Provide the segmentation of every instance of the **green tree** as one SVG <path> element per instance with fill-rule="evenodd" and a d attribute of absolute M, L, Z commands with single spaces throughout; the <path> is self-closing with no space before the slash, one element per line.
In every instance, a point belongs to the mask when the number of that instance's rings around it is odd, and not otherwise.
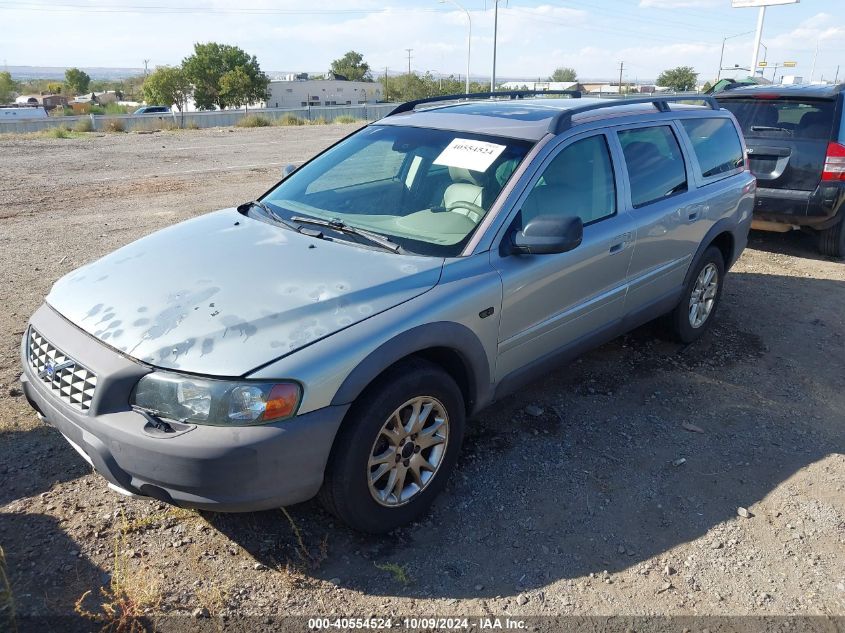
<path fill-rule="evenodd" d="M 703 86 L 701 91 L 706 93 L 712 89 L 712 86 L 711 82 L 707 81 Z"/>
<path fill-rule="evenodd" d="M 62 94 L 63 84 L 60 82 L 49 82 L 46 87 L 48 92 L 52 94 Z"/>
<path fill-rule="evenodd" d="M 344 75 L 349 81 L 372 81 L 369 64 L 365 62 L 362 54 L 355 51 L 349 51 L 342 57 L 333 61 L 330 67 L 330 71 L 335 74 Z"/>
<path fill-rule="evenodd" d="M 65 83 L 67 86 L 70 93 L 78 95 L 87 92 L 91 81 L 90 75 L 77 68 L 70 68 L 65 71 Z"/>
<path fill-rule="evenodd" d="M 192 88 L 190 83 L 181 67 L 159 66 L 144 80 L 142 90 L 145 103 L 171 106 L 175 105 L 179 111 L 183 113 L 191 93 Z"/>
<path fill-rule="evenodd" d="M 249 104 L 262 100 L 264 96 L 255 94 L 253 88 L 253 83 L 248 75 L 243 68 L 239 67 L 225 73 L 221 78 L 220 83 L 220 96 L 229 106 L 238 108 L 243 106 L 248 108 Z"/>
<path fill-rule="evenodd" d="M 680 66 L 675 68 L 663 71 L 658 77 L 656 81 L 658 86 L 665 87 L 675 91 L 688 91 L 694 89 L 697 81 L 697 74 L 692 67 L 686 66 Z"/>
<path fill-rule="evenodd" d="M 226 74 L 239 68 L 248 79 L 250 88 L 247 92 L 252 102 L 266 99 L 269 79 L 261 70 L 256 57 L 251 56 L 239 47 L 211 42 L 194 44 L 194 54 L 184 59 L 182 66 L 188 79 L 192 83 L 194 90 L 194 101 L 199 109 L 224 108 L 233 104 L 224 97 L 221 81 Z M 235 76 L 230 76 L 229 83 L 230 89 Z"/>
<path fill-rule="evenodd" d="M 5 71 L 0 73 L 0 103 L 5 103 L 11 101 L 17 89 L 17 83 L 12 78 L 10 73 Z"/>
<path fill-rule="evenodd" d="M 577 74 L 575 69 L 570 67 L 558 67 L 553 73 L 549 79 L 549 81 L 558 82 L 573 82 L 577 81 Z"/>
<path fill-rule="evenodd" d="M 465 90 L 465 81 L 452 75 L 448 77 L 434 77 L 430 72 L 423 75 L 413 73 L 400 75 L 390 78 L 389 87 L 389 96 L 392 101 L 406 101 L 435 96 L 453 94 L 463 94 Z M 489 89 L 489 85 L 476 82 L 472 82 L 470 86 L 470 92 L 485 92 Z"/>

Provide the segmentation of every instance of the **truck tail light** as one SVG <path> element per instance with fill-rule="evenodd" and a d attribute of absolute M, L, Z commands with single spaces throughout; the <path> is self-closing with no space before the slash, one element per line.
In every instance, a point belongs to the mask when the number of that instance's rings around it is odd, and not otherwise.
<path fill-rule="evenodd" d="M 845 145 L 833 142 L 828 144 L 822 177 L 822 181 L 845 181 Z"/>

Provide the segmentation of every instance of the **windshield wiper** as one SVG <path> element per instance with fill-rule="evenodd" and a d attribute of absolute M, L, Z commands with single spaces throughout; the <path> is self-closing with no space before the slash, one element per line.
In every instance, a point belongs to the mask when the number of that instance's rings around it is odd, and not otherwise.
<path fill-rule="evenodd" d="M 773 126 L 754 125 L 750 127 L 750 131 L 780 131 L 785 132 L 790 135 L 793 134 L 792 130 L 783 127 Z"/>
<path fill-rule="evenodd" d="M 250 201 L 238 207 L 239 211 L 243 208 L 248 208 L 252 206 L 256 206 L 262 210 L 266 215 L 276 222 L 288 228 L 297 232 L 301 232 L 301 227 L 288 220 L 274 210 L 268 205 L 260 201 Z"/>
<path fill-rule="evenodd" d="M 303 224 L 308 224 L 327 227 L 338 232 L 359 236 L 364 238 L 372 243 L 382 247 L 395 253 L 402 251 L 400 246 L 386 237 L 376 233 L 350 226 L 339 220 L 326 220 L 301 216 L 293 216 L 290 220 Z"/>

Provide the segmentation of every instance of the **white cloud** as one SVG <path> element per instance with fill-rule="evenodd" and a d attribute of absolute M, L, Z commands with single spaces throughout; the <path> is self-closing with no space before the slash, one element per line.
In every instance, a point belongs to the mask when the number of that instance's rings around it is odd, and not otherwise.
<path fill-rule="evenodd" d="M 640 0 L 639 7 L 644 8 L 669 9 L 686 8 L 697 8 L 701 7 L 708 8 L 717 8 L 724 7 L 727 0 Z"/>
<path fill-rule="evenodd" d="M 186 13 L 62 11 L 20 11 L 0 8 L 0 22 L 11 25 L 0 40 L 0 57 L 10 64 L 142 67 L 143 58 L 151 58 L 151 65 L 178 64 L 197 41 L 218 41 L 237 45 L 256 55 L 265 71 L 326 71 L 331 61 L 351 49 L 361 51 L 378 75 L 388 66 L 393 72 L 407 69 L 407 48 L 413 48 L 412 69 L 419 71 L 432 70 L 447 74 L 465 73 L 467 16 L 449 4 L 439 4 L 434 0 L 330 0 L 308 4 L 306 0 L 204 0 L 202 4 L 219 12 Z M 729 0 L 641 0 L 613 11 L 602 3 L 576 2 L 577 10 L 550 0 L 500 3 L 497 70 L 499 78 L 546 78 L 557 66 L 574 66 L 582 78 L 612 78 L 618 76 L 619 62 L 624 60 L 627 79 L 653 80 L 662 70 L 679 65 L 693 65 L 704 80 L 717 72 L 722 36 L 753 29 L 756 12 L 729 9 Z M 817 37 L 820 41 L 819 70 L 832 75 L 845 44 L 845 20 L 834 10 L 814 14 L 810 2 L 805 2 L 769 12 L 763 41 L 768 45 L 768 60 L 797 59 L 808 76 Z M 482 11 L 480 0 L 458 0 L 473 10 L 472 73 L 477 78 L 489 77 L 492 53 L 492 10 Z M 724 64 L 748 64 L 752 35 L 727 41 Z M 88 5 L 101 8 L 146 3 L 169 6 L 152 0 L 89 0 Z M 61 33 L 61 38 L 44 38 L 43 33 Z M 177 5 L 185 6 L 201 0 L 185 0 Z M 845 0 L 825 0 L 831 7 Z M 27 0 L 46 5 L 51 0 Z"/>
<path fill-rule="evenodd" d="M 771 48 L 776 48 L 791 51 L 815 49 L 817 40 L 821 46 L 828 46 L 834 43 L 845 44 L 845 20 L 838 18 L 826 13 L 819 13 L 803 21 L 795 28 L 790 31 L 766 39 L 766 44 Z"/>

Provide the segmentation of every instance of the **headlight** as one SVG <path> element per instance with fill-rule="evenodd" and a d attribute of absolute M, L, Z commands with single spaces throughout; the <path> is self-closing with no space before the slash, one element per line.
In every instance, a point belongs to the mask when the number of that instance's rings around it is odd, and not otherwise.
<path fill-rule="evenodd" d="M 169 419 L 211 425 L 253 425 L 286 419 L 294 415 L 300 402 L 301 388 L 297 383 L 289 382 L 276 383 L 207 379 L 165 372 L 153 372 L 141 378 L 132 393 L 131 403 L 158 416 Z"/>

